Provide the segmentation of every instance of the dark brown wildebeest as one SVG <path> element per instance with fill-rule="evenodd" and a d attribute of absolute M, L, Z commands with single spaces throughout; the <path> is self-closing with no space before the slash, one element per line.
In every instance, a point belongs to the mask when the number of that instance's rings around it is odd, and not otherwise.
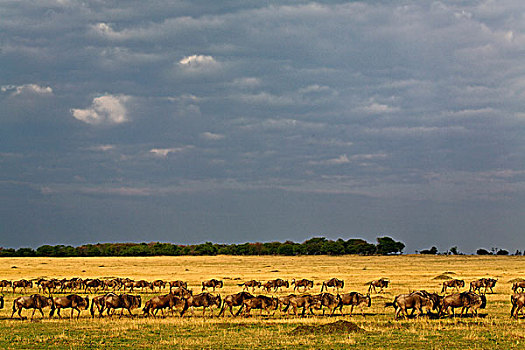
<path fill-rule="evenodd" d="M 303 292 L 306 292 L 307 289 L 312 288 L 313 288 L 314 283 L 313 280 L 303 279 L 297 280 L 297 282 L 294 278 L 291 283 L 291 285 L 294 285 L 294 291 L 298 290 L 301 286 L 302 287 L 304 288 Z"/>
<path fill-rule="evenodd" d="M 111 287 L 113 291 L 119 290 L 122 288 L 123 284 L 121 280 L 117 278 L 113 278 L 115 279 L 106 280 L 104 281 L 104 285 L 103 289 L 105 290 L 109 290 Z"/>
<path fill-rule="evenodd" d="M 344 316 L 343 310 L 343 306 L 347 305 L 351 305 L 350 314 L 351 317 L 354 307 L 360 307 L 364 317 L 364 306 L 371 307 L 371 298 L 368 293 L 366 296 L 357 292 L 351 292 L 341 295 L 341 304 L 339 308 L 342 316 Z"/>
<path fill-rule="evenodd" d="M 57 314 L 61 319 L 60 310 L 64 308 L 71 308 L 71 313 L 70 318 L 72 318 L 75 310 L 78 312 L 77 319 L 79 318 L 81 311 L 80 309 L 83 308 L 87 310 L 89 306 L 89 297 L 82 298 L 80 295 L 72 294 L 67 296 L 61 297 L 57 297 L 53 298 L 53 304 L 51 308 L 50 317 L 52 317 L 56 308 Z"/>
<path fill-rule="evenodd" d="M 333 315 L 336 309 L 342 305 L 342 300 L 340 294 L 334 295 L 330 293 L 322 293 L 319 295 L 321 303 L 321 307 L 327 307 L 330 311 L 330 316 L 334 316 Z M 323 308 L 323 315 L 325 314 L 325 310 Z"/>
<path fill-rule="evenodd" d="M 493 292 L 493 288 L 495 285 L 497 281 L 497 279 L 487 278 L 481 278 L 481 279 L 474 281 L 471 282 L 469 292 L 474 292 L 478 291 L 480 293 L 486 294 L 488 289 L 489 287 L 491 291 L 492 294 Z M 482 291 L 482 288 L 484 288 L 484 291 Z"/>
<path fill-rule="evenodd" d="M 395 297 L 393 303 L 386 303 L 385 306 L 393 306 L 395 310 L 395 319 L 398 319 L 401 314 L 406 318 L 408 317 L 408 309 L 413 309 L 418 312 L 417 318 L 423 314 L 423 308 L 426 307 L 429 309 L 434 308 L 434 301 L 430 298 L 421 293 L 414 292 L 416 293 L 402 294 Z"/>
<path fill-rule="evenodd" d="M 321 301 L 319 295 L 314 296 L 310 295 L 302 295 L 300 296 L 290 297 L 288 306 L 283 309 L 283 313 L 287 311 L 289 307 L 292 307 L 295 315 L 297 316 L 297 308 L 302 308 L 301 316 L 304 316 L 307 309 L 310 311 L 310 314 L 314 315 L 312 308 L 321 309 Z"/>
<path fill-rule="evenodd" d="M 457 293 L 447 296 L 443 297 L 440 302 L 439 309 L 439 315 L 443 315 L 446 311 L 449 316 L 450 314 L 450 309 L 452 309 L 452 315 L 456 316 L 455 315 L 455 308 L 462 307 L 460 315 L 462 315 L 468 311 L 468 309 L 472 309 L 473 315 L 477 316 L 477 310 L 481 308 L 483 310 L 486 306 L 486 296 L 482 294 L 480 295 L 470 291 L 468 292 Z"/>
<path fill-rule="evenodd" d="M 156 286 L 159 290 L 159 292 L 163 289 L 161 288 L 165 288 L 166 284 L 166 282 L 162 280 L 156 280 L 152 282 L 152 288 L 153 290 Z"/>
<path fill-rule="evenodd" d="M 108 294 L 115 294 L 113 293 L 109 293 L 107 294 L 94 297 L 93 298 L 91 302 L 90 312 L 93 319 L 95 316 L 95 307 L 97 308 L 99 315 L 99 317 L 102 317 L 102 314 L 105 308 L 105 298 Z"/>
<path fill-rule="evenodd" d="M 449 288 L 455 288 L 458 293 L 459 291 L 459 289 L 464 287 L 466 285 L 465 284 L 464 280 L 454 279 L 450 279 L 452 280 L 447 280 L 442 283 L 442 288 L 441 293 L 446 293 L 448 287 Z"/>
<path fill-rule="evenodd" d="M 7 287 L 12 287 L 12 282 L 7 280 L 1 280 L 0 283 L 0 292 L 3 292 L 4 288 Z"/>
<path fill-rule="evenodd" d="M 187 282 L 179 280 L 175 280 L 177 281 L 171 281 L 169 282 L 170 290 L 171 293 L 172 288 L 175 288 L 173 287 L 188 289 L 187 284 Z"/>
<path fill-rule="evenodd" d="M 331 278 L 330 280 L 326 281 L 324 281 L 322 285 L 321 292 L 326 288 L 327 291 L 329 287 L 333 288 L 337 291 L 344 288 L 344 280 L 340 280 L 336 278 Z"/>
<path fill-rule="evenodd" d="M 253 309 L 260 309 L 262 315 L 263 310 L 266 310 L 269 316 L 271 311 L 277 310 L 279 302 L 277 298 L 265 296 L 266 295 L 261 295 L 252 298 L 244 299 L 243 301 L 244 311 L 243 315 L 246 316 L 250 315 L 250 311 Z"/>
<path fill-rule="evenodd" d="M 52 307 L 53 303 L 53 298 L 43 296 L 39 294 L 34 294 L 30 296 L 23 296 L 19 297 L 14 300 L 11 318 L 13 318 L 15 312 L 18 311 L 18 315 L 22 320 L 27 318 L 21 315 L 22 309 L 34 309 L 32 314 L 31 319 L 32 320 L 36 311 L 38 309 L 44 318 L 44 314 L 42 309 L 46 307 Z"/>
<path fill-rule="evenodd" d="M 511 313 L 511 317 L 513 317 L 518 320 L 518 315 L 521 310 L 522 314 L 524 313 L 525 297 L 525 293 L 517 293 L 511 296 L 511 306 L 512 304 Z"/>
<path fill-rule="evenodd" d="M 223 282 L 222 280 L 212 279 L 211 280 L 205 281 L 202 282 L 202 291 L 204 291 L 208 288 L 213 288 L 213 291 L 215 291 L 215 288 L 222 288 L 223 286 Z"/>
<path fill-rule="evenodd" d="M 290 299 L 298 296 L 294 294 L 290 294 L 290 295 L 278 297 L 280 310 L 282 312 L 288 310 L 288 314 L 290 312 L 289 308 L 290 304 Z"/>
<path fill-rule="evenodd" d="M 171 293 L 168 294 L 154 297 L 147 301 L 143 309 L 144 316 L 149 316 L 151 311 L 151 315 L 155 318 L 159 309 L 164 316 L 163 310 L 167 308 L 173 313 L 173 307 L 180 306 L 184 306 L 186 302 L 186 299 L 180 298 Z"/>
<path fill-rule="evenodd" d="M 50 295 L 54 292 L 56 288 L 60 286 L 60 282 L 59 281 L 55 279 L 50 279 L 52 280 L 44 280 L 40 281 L 39 286 L 40 289 L 41 287 L 42 293 L 44 293 L 47 291 L 47 293 Z"/>
<path fill-rule="evenodd" d="M 177 287 L 179 288 L 176 288 L 172 291 L 169 292 L 181 298 L 188 298 L 193 295 L 193 291 L 182 287 Z"/>
<path fill-rule="evenodd" d="M 33 283 L 34 282 L 23 279 L 20 280 L 12 282 L 13 294 L 15 293 L 16 288 L 22 288 L 24 292 L 25 292 L 28 287 L 31 288 L 33 287 Z"/>
<path fill-rule="evenodd" d="M 83 282 L 85 290 L 85 293 L 90 293 L 92 289 L 94 292 L 95 293 L 101 288 L 105 285 L 104 284 L 100 279 L 88 279 Z"/>
<path fill-rule="evenodd" d="M 181 313 L 182 317 L 189 307 L 190 308 L 193 316 L 194 314 L 194 307 L 203 307 L 203 317 L 205 314 L 206 308 L 210 308 L 211 313 L 211 317 L 213 317 L 213 312 L 212 305 L 219 309 L 221 306 L 221 297 L 219 294 L 215 296 L 207 292 L 205 292 L 197 295 L 186 298 L 186 303 Z"/>
<path fill-rule="evenodd" d="M 252 292 L 256 291 L 255 290 L 255 288 L 261 288 L 261 282 L 256 280 L 251 280 L 237 285 L 241 287 L 243 287 L 243 291 L 248 290 L 248 288 L 252 288 Z"/>
<path fill-rule="evenodd" d="M 154 289 L 153 284 L 145 280 L 134 281 L 131 287 L 130 292 L 133 292 L 134 288 L 141 288 L 141 292 L 144 292 L 144 289 L 147 288 L 151 289 L 153 291 Z"/>
<path fill-rule="evenodd" d="M 376 288 L 380 288 L 379 294 L 380 293 L 382 292 L 384 288 L 388 288 L 389 282 L 389 280 L 385 278 L 381 278 L 381 279 L 369 282 L 369 286 L 368 293 L 370 294 L 372 289 L 373 289 L 375 294 L 376 292 Z"/>
<path fill-rule="evenodd" d="M 246 298 L 247 299 L 255 297 L 251 294 L 247 292 L 243 291 L 244 292 L 235 293 L 237 294 L 227 295 L 223 300 L 221 309 L 218 315 L 219 316 L 224 315 L 226 307 L 228 307 L 230 312 L 233 317 L 237 316 L 241 311 L 243 306 L 243 302 Z M 233 312 L 233 307 L 235 306 L 241 306 L 241 307 L 235 315 Z"/>
<path fill-rule="evenodd" d="M 105 303 L 104 305 L 107 310 L 107 314 L 111 317 L 114 314 L 115 310 L 120 308 L 121 312 L 119 318 L 123 317 L 124 309 L 128 310 L 131 317 L 135 315 L 130 311 L 135 308 L 141 308 L 141 295 L 135 295 L 123 294 L 117 295 L 113 293 L 108 293 L 104 298 Z M 111 310 L 114 310 L 112 315 Z"/>
<path fill-rule="evenodd" d="M 279 278 L 277 279 L 268 281 L 263 285 L 263 289 L 265 289 L 268 293 L 273 288 L 275 293 L 278 289 L 281 290 L 282 290 L 282 286 L 283 287 L 289 288 L 289 284 L 288 280 L 284 280 Z"/>
<path fill-rule="evenodd" d="M 522 294 L 525 290 L 525 281 L 515 281 L 512 286 L 512 290 L 514 293 L 518 293 L 518 289 L 521 289 Z"/>

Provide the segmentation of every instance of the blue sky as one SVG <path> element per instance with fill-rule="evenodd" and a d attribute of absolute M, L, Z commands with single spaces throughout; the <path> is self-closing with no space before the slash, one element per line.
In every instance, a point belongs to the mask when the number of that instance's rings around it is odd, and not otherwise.
<path fill-rule="evenodd" d="M 336 238 L 360 237 L 372 241 L 384 234 L 405 242 L 408 252 L 436 245 L 441 251 L 454 246 L 469 253 L 482 246 L 525 250 L 525 5 L 519 0 L 489 1 L 321 1 L 76 1 L 70 0 L 0 1 L 0 246 L 11 247 L 125 241 L 161 241 L 179 243 L 305 240 L 315 235 Z"/>

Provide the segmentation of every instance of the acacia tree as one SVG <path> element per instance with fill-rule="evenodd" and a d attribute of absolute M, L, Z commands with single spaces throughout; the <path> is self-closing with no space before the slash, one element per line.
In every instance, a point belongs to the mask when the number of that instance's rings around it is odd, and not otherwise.
<path fill-rule="evenodd" d="M 402 242 L 398 242 L 389 237 L 378 237 L 377 239 L 378 245 L 377 243 L 376 253 L 381 255 L 385 255 L 401 253 L 405 246 Z"/>

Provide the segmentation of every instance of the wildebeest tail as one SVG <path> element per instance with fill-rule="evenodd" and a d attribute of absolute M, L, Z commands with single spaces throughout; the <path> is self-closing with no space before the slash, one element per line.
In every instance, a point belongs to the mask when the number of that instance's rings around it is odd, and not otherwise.
<path fill-rule="evenodd" d="M 3 296 L 0 296 L 0 309 L 3 309 L 4 307 L 4 300 Z"/>
<path fill-rule="evenodd" d="M 386 302 L 385 305 L 385 307 L 394 307 L 394 302 Z"/>
<path fill-rule="evenodd" d="M 92 300 L 90 308 L 90 312 L 93 319 L 95 314 L 94 308 L 94 304 L 96 304 L 92 301 L 94 300 Z"/>
<path fill-rule="evenodd" d="M 326 282 L 323 282 L 321 290 L 321 294 L 322 293 L 326 285 Z"/>

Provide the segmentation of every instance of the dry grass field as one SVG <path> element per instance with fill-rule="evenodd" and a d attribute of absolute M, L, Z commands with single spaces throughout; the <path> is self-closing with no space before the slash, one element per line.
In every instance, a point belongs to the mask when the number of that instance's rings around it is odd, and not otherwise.
<path fill-rule="evenodd" d="M 334 277 L 346 280 L 344 292 L 356 291 L 366 293 L 366 282 L 383 277 L 389 278 L 392 284 L 385 292 L 372 295 L 372 306 L 363 313 L 357 312 L 352 316 L 323 317 L 318 309 L 315 316 L 297 317 L 276 312 L 273 316 L 260 316 L 257 310 L 252 317 L 202 317 L 199 309 L 194 315 L 188 314 L 183 317 L 173 316 L 158 319 L 135 317 L 92 319 L 87 311 L 83 311 L 79 320 L 60 319 L 36 316 L 34 322 L 10 318 L 13 298 L 21 294 L 4 291 L 5 307 L 0 313 L 0 348 L 96 349 L 100 348 L 117 349 L 125 348 L 144 349 L 229 349 L 251 348 L 272 349 L 344 349 L 348 348 L 427 349 L 522 349 L 525 343 L 525 319 L 510 320 L 511 279 L 525 278 L 525 257 L 505 256 L 418 256 L 360 256 L 248 257 L 226 256 L 203 257 L 87 258 L 4 258 L 0 260 L 0 279 L 16 280 L 22 279 L 77 277 L 92 278 L 129 277 L 136 280 L 143 279 L 186 280 L 194 291 L 200 291 L 200 281 L 212 278 L 222 279 L 225 287 L 217 291 L 223 296 L 242 290 L 237 284 L 245 280 L 255 279 L 263 281 L 276 278 L 307 278 L 316 281 L 312 294 L 320 291 L 322 281 Z M 385 301 L 391 301 L 395 295 L 416 290 L 440 291 L 443 275 L 470 281 L 483 277 L 491 277 L 499 279 L 493 294 L 487 294 L 488 305 L 479 318 L 465 317 L 435 319 L 426 317 L 395 321 L 393 308 L 384 308 Z M 360 331 L 334 327 L 307 330 L 298 334 L 293 331 L 300 326 L 320 326 L 340 320 L 350 321 L 359 327 Z M 292 292 L 294 288 L 289 288 L 271 295 L 285 295 Z M 151 294 L 143 294 L 143 300 L 148 300 Z M 24 294 L 37 292 L 35 287 Z"/>

